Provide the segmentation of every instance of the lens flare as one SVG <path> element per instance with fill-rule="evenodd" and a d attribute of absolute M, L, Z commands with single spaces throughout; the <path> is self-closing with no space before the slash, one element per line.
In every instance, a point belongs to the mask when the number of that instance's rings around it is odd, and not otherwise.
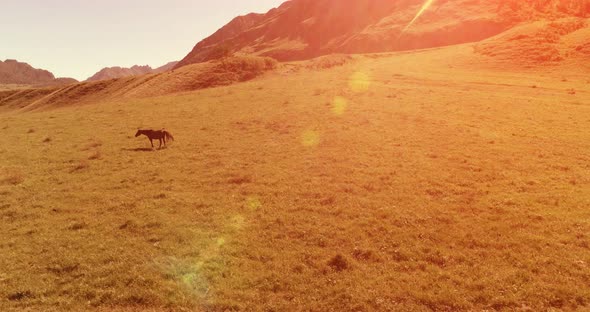
<path fill-rule="evenodd" d="M 313 130 L 308 130 L 302 133 L 301 142 L 303 146 L 308 147 L 313 147 L 318 145 L 320 141 L 320 136 L 318 132 Z"/>
<path fill-rule="evenodd" d="M 356 72 L 350 77 L 349 82 L 349 87 L 353 92 L 358 93 L 366 92 L 369 88 L 370 84 L 370 79 L 368 75 L 362 72 L 358 71 L 359 72 Z"/>
<path fill-rule="evenodd" d="M 230 226 L 235 229 L 238 230 L 244 227 L 246 219 L 245 221 L 245 218 L 243 216 L 238 214 L 233 216 L 230 221 Z"/>
<path fill-rule="evenodd" d="M 436 1 L 434 0 L 427 0 L 418 12 L 412 21 L 403 29 L 402 34 L 407 31 L 424 12 Z"/>
<path fill-rule="evenodd" d="M 209 290 L 209 282 L 205 275 L 205 268 L 204 270 L 205 262 L 203 261 L 194 261 L 191 259 L 178 259 L 174 257 L 168 257 L 170 258 L 158 259 L 155 262 L 166 275 L 173 278 L 191 294 L 197 298 L 204 299 Z"/>
<path fill-rule="evenodd" d="M 249 210 L 254 211 L 259 209 L 262 205 L 261 201 L 258 198 L 254 197 L 250 197 L 246 198 L 246 206 Z"/>
<path fill-rule="evenodd" d="M 331 107 L 333 113 L 339 116 L 343 114 L 344 114 L 345 111 L 348 105 L 348 102 L 346 98 L 340 96 L 336 96 L 333 101 L 332 105 L 332 109 Z"/>

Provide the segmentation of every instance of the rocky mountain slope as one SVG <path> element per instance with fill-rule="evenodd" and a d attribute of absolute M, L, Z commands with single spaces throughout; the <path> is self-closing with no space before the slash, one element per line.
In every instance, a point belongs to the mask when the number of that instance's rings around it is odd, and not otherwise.
<path fill-rule="evenodd" d="M 175 67 L 178 62 L 179 61 L 172 61 L 160 67 L 153 69 L 152 73 L 162 73 L 171 70 Z"/>
<path fill-rule="evenodd" d="M 505 0 L 459 0 L 453 1 L 445 0 L 433 1 L 409 28 L 408 26 L 423 7 L 425 0 L 291 0 L 265 14 L 253 14 L 237 17 L 211 36 L 198 43 L 194 48 L 176 67 L 197 63 L 236 53 L 269 56 L 281 61 L 300 60 L 333 53 L 360 53 L 408 50 L 479 41 L 499 34 L 522 22 L 543 18 L 554 18 L 572 16 L 584 17 L 590 14 L 590 0 L 537 0 L 527 1 Z"/>

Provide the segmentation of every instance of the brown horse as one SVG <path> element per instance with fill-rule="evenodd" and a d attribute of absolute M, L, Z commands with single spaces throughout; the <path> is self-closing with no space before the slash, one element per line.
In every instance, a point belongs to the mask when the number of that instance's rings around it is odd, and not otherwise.
<path fill-rule="evenodd" d="M 152 148 L 154 147 L 153 142 L 153 140 L 159 140 L 160 143 L 159 148 L 163 147 L 162 146 L 162 141 L 164 142 L 164 146 L 166 146 L 167 139 L 168 140 L 174 141 L 174 138 L 171 133 L 163 129 L 161 130 L 138 130 L 134 137 L 137 137 L 143 135 L 147 136 L 150 141 Z"/>

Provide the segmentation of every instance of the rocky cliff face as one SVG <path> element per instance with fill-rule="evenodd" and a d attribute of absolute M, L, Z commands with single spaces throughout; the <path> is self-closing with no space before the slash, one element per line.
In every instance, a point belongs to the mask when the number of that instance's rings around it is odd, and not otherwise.
<path fill-rule="evenodd" d="M 528 19 L 573 15 L 583 16 L 590 13 L 590 6 L 588 0 L 535 0 L 531 1 L 499 0 L 443 0 L 435 1 L 411 27 L 405 29 L 422 7 L 425 0 L 291 0 L 265 14 L 251 14 L 236 18 L 211 36 L 199 42 L 189 54 L 177 64 L 176 68 L 189 64 L 202 62 L 232 54 L 249 54 L 272 57 L 282 61 L 306 59 L 332 53 L 359 53 L 407 50 L 478 41 L 498 34 Z"/>

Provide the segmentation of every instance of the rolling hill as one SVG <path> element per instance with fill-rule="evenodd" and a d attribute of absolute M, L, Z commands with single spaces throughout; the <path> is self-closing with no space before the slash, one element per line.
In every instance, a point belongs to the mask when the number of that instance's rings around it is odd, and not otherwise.
<path fill-rule="evenodd" d="M 590 19 L 571 17 L 553 20 L 543 20 L 522 24 L 496 36 L 475 44 L 475 51 L 480 54 L 504 63 L 532 67 L 541 66 L 551 64 L 578 62 L 585 59 L 590 59 Z"/>

